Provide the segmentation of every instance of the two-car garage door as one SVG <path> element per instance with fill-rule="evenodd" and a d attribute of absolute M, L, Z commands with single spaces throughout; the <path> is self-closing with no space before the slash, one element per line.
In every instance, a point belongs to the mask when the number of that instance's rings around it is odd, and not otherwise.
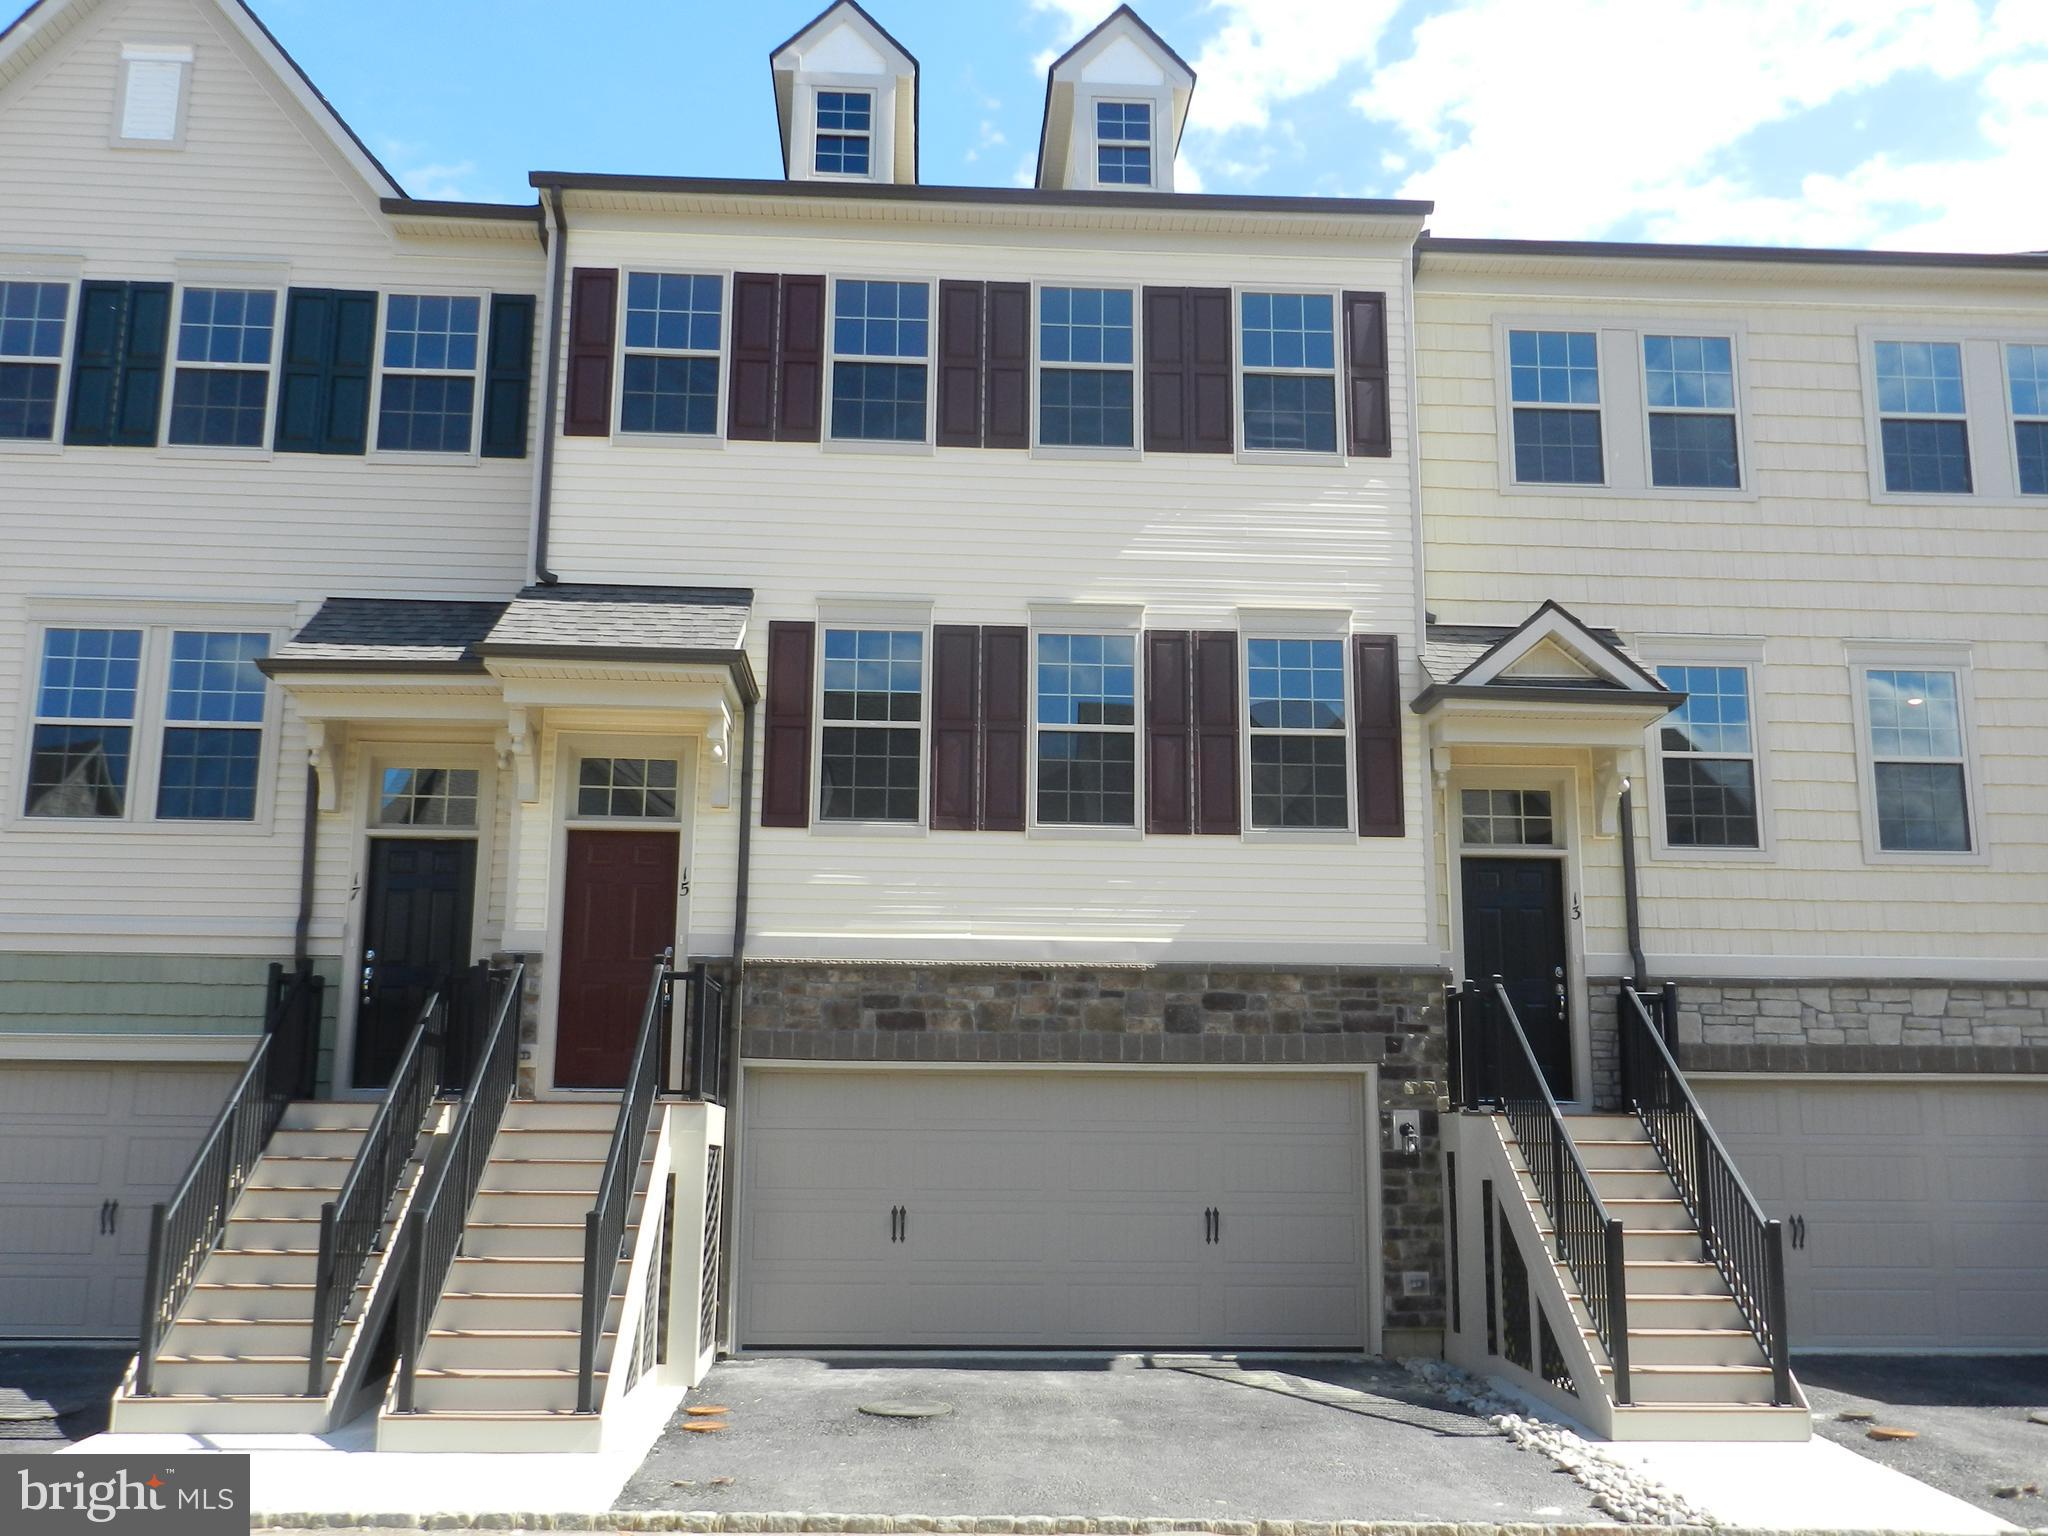
<path fill-rule="evenodd" d="M 1367 1089 L 1361 1076 L 773 1070 L 747 1074 L 743 1166 L 740 1337 L 751 1347 L 1363 1347 L 1366 1340 Z"/>
<path fill-rule="evenodd" d="M 1698 1080 L 1695 1084 L 1709 1117 L 1760 1202 L 1788 1223 L 1787 1286 L 1794 1348 L 2048 1349 L 2048 1083 Z"/>
<path fill-rule="evenodd" d="M 59 1063 L 0 1062 L 0 1337 L 134 1337 L 138 1328 L 151 1203 L 168 1198 L 224 1102 L 240 1068 L 99 1062 Z"/>

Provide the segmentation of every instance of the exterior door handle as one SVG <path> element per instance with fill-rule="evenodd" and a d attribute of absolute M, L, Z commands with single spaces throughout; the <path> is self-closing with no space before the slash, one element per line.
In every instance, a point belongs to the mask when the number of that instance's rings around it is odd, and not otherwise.
<path fill-rule="evenodd" d="M 898 1239 L 898 1225 L 901 1213 L 901 1206 L 892 1206 L 890 1213 L 890 1241 L 894 1244 Z"/>
<path fill-rule="evenodd" d="M 98 1218 L 98 1233 L 104 1235 L 108 1232 L 109 1208 L 112 1202 L 104 1199 L 99 1207 Z"/>
<path fill-rule="evenodd" d="M 368 1004 L 372 999 L 372 992 L 375 979 L 375 962 L 377 957 L 375 949 L 367 949 L 364 955 L 364 964 L 362 968 L 360 1001 Z"/>
<path fill-rule="evenodd" d="M 1214 1208 L 1212 1222 L 1215 1243 L 1220 1244 L 1221 1215 L 1220 1208 Z"/>
<path fill-rule="evenodd" d="M 107 1225 L 108 1234 L 117 1234 L 120 1203 L 117 1199 L 108 1202 Z"/>

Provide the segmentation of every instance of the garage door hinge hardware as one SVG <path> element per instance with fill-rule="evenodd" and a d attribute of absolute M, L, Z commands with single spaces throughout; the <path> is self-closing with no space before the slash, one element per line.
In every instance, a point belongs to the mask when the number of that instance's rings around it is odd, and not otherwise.
<path fill-rule="evenodd" d="M 1211 1244 L 1220 1243 L 1220 1210 L 1215 1207 L 1205 1208 L 1205 1243 Z"/>
<path fill-rule="evenodd" d="M 1806 1245 L 1806 1222 L 1803 1215 L 1795 1215 L 1790 1218 L 1788 1224 L 1791 1228 L 1792 1246 L 1795 1250 L 1803 1250 Z"/>

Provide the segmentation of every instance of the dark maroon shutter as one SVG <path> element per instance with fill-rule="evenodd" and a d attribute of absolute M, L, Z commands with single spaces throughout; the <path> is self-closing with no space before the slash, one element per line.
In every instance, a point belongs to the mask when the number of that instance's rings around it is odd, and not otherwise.
<path fill-rule="evenodd" d="M 1360 836 L 1372 837 L 1401 837 L 1405 833 L 1402 792 L 1402 743 L 1399 644 L 1395 635 L 1360 635 L 1354 636 L 1357 758 Z"/>
<path fill-rule="evenodd" d="M 736 440 L 770 440 L 774 434 L 774 397 L 777 354 L 776 341 L 779 281 L 773 274 L 737 273 L 734 277 L 727 437 Z"/>
<path fill-rule="evenodd" d="M 617 269 L 578 268 L 573 271 L 571 304 L 565 436 L 609 436 L 611 429 L 611 402 L 619 275 Z"/>
<path fill-rule="evenodd" d="M 1196 831 L 1203 834 L 1236 834 L 1240 831 L 1239 782 L 1239 704 L 1237 680 L 1238 636 L 1233 632 L 1207 632 L 1193 636 L 1194 767 Z"/>
<path fill-rule="evenodd" d="M 809 770 L 811 757 L 812 695 L 816 626 L 808 622 L 776 621 L 769 626 L 762 810 L 762 826 L 804 827 L 809 824 Z"/>
<path fill-rule="evenodd" d="M 1343 296 L 1346 358 L 1349 452 L 1355 456 L 1384 457 L 1392 455 L 1388 355 L 1385 293 L 1346 292 Z"/>
<path fill-rule="evenodd" d="M 1023 449 L 1029 447 L 1030 286 L 1025 283 L 989 283 L 987 289 L 985 406 L 983 446 L 993 449 Z"/>
<path fill-rule="evenodd" d="M 936 443 L 941 446 L 980 447 L 982 414 L 983 285 L 975 282 L 947 281 L 940 283 L 936 398 L 937 402 Z"/>
<path fill-rule="evenodd" d="M 821 276 L 784 276 L 781 280 L 781 308 L 775 437 L 783 441 L 818 441 L 820 436 L 825 334 L 825 279 Z"/>
<path fill-rule="evenodd" d="M 1187 834 L 1193 831 L 1192 745 L 1189 634 L 1176 631 L 1146 631 L 1145 639 L 1145 780 L 1146 830 L 1151 833 Z"/>
<path fill-rule="evenodd" d="M 981 630 L 982 781 L 981 827 L 993 831 L 1023 831 L 1026 825 L 1026 756 L 1028 751 L 1029 667 L 1029 630 L 1021 626 L 987 626 Z"/>
<path fill-rule="evenodd" d="M 932 636 L 931 700 L 931 752 L 932 777 L 928 825 L 937 830 L 973 830 L 977 825 L 979 674 L 976 627 L 969 625 L 934 625 Z"/>
<path fill-rule="evenodd" d="M 1231 453 L 1235 452 L 1233 398 L 1234 394 L 1231 295 L 1228 289 L 1190 289 L 1188 303 L 1190 333 L 1186 392 L 1189 403 L 1188 451 L 1207 453 Z"/>
<path fill-rule="evenodd" d="M 1187 290 L 1148 287 L 1143 290 L 1144 425 L 1143 446 L 1146 452 L 1188 452 L 1187 331 Z"/>

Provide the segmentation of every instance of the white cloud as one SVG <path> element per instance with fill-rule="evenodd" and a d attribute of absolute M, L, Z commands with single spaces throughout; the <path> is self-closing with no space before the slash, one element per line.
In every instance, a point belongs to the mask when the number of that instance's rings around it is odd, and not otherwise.
<path fill-rule="evenodd" d="M 964 160 L 969 163 L 979 160 L 983 154 L 1007 144 L 1009 140 L 993 120 L 983 119 L 979 125 L 976 143 L 964 152 Z"/>
<path fill-rule="evenodd" d="M 1418 155 L 1402 193 L 1435 199 L 1439 232 L 1521 236 L 1600 236 L 1624 219 L 1645 217 L 1651 238 L 1847 244 L 2048 245 L 2048 229 L 2017 189 L 2037 184 L 2048 159 L 2048 107 L 2039 66 L 2013 57 L 2048 42 L 2048 7 L 2039 0 L 2007 0 L 1988 17 L 1972 0 L 1558 0 L 1469 0 L 1417 26 L 1413 55 L 1383 68 L 1352 102 L 1366 116 L 1392 127 Z M 1953 80 L 1986 70 L 1980 126 L 1991 152 L 1979 158 L 1917 161 L 1878 153 L 1845 174 L 1808 176 L 1794 197 L 1763 195 L 1718 164 L 1723 153 L 1756 129 L 1917 70 Z"/>
<path fill-rule="evenodd" d="M 1223 25 L 1192 60 L 1199 82 L 1189 130 L 1209 134 L 1269 127 L 1273 107 L 1331 84 L 1346 70 L 1371 62 L 1381 35 L 1399 0 L 1212 0 L 1211 9 L 1222 16 Z M 1068 0 L 1034 0 L 1035 5 L 1067 8 Z"/>
<path fill-rule="evenodd" d="M 386 138 L 380 141 L 380 158 L 391 167 L 394 177 L 415 198 L 463 201 L 472 198 L 470 184 L 478 169 L 476 162 L 467 159 L 457 162 L 430 160 L 431 146 Z"/>

